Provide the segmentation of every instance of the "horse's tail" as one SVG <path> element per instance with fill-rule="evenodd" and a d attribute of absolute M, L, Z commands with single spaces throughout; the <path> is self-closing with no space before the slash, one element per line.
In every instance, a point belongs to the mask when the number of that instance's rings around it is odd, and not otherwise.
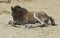
<path fill-rule="evenodd" d="M 55 23 L 55 19 L 54 21 L 53 17 L 49 16 L 49 20 L 51 21 L 51 25 L 55 26 L 56 24 Z"/>

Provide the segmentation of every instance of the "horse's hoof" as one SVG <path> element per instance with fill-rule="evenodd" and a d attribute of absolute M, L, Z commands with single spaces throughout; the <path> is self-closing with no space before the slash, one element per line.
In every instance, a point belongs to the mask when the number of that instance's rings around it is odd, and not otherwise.
<path fill-rule="evenodd" d="M 26 25 L 25 28 L 31 28 L 33 26 L 29 25 Z"/>

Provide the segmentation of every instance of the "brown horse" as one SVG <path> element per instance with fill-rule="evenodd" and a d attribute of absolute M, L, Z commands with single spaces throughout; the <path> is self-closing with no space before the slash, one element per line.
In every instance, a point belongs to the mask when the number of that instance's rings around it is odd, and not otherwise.
<path fill-rule="evenodd" d="M 13 7 L 15 8 L 11 7 L 12 12 L 13 22 L 12 21 L 13 25 L 20 24 L 18 25 L 23 24 L 32 23 L 30 24 L 34 23 L 38 23 L 36 22 L 40 23 L 41 26 L 46 26 L 46 23 L 47 25 L 50 19 L 52 25 L 56 25 L 54 19 L 50 16 L 49 16 L 44 12 L 43 11 L 37 12 L 28 12 L 28 10 L 19 6 L 17 6 Z M 28 28 L 28 25 L 27 26 Z M 33 26 L 32 25 L 32 27 L 33 27 Z"/>

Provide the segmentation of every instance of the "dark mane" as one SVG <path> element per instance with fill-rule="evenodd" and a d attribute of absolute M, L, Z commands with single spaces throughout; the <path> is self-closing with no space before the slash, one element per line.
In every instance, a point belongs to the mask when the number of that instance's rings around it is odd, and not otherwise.
<path fill-rule="evenodd" d="M 18 7 L 19 8 L 21 8 L 21 7 L 17 5 L 18 6 L 13 7 L 16 8 Z"/>
<path fill-rule="evenodd" d="M 14 11 L 18 11 L 22 8 L 20 6 L 16 6 L 12 9 L 14 9 Z"/>

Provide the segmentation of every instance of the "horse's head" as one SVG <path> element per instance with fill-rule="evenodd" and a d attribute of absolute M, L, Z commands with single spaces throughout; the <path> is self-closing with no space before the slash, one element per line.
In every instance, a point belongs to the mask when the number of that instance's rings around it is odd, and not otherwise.
<path fill-rule="evenodd" d="M 17 15 L 21 15 L 27 13 L 27 10 L 26 9 L 19 6 L 15 6 L 14 8 L 11 6 L 12 13 Z"/>
<path fill-rule="evenodd" d="M 12 16 L 14 21 L 16 21 L 16 23 L 20 24 L 18 23 L 22 24 L 24 20 L 25 16 L 24 18 L 25 15 L 28 11 L 26 9 L 19 6 L 12 7 L 11 5 Z"/>

